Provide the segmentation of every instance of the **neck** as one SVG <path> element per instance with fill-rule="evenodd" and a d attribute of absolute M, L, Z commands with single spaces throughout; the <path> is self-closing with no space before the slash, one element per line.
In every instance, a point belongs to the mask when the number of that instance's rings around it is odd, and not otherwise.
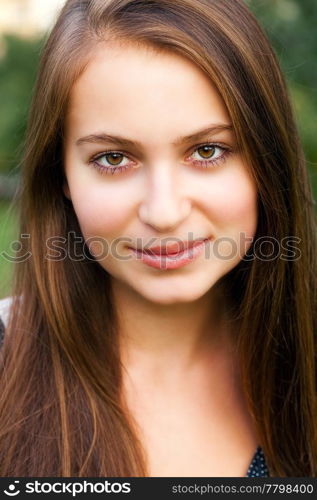
<path fill-rule="evenodd" d="M 113 285 L 113 296 L 118 315 L 119 339 L 123 366 L 133 369 L 133 367 L 141 367 L 149 374 L 160 374 L 167 377 L 173 373 L 183 373 L 203 360 L 212 353 L 217 353 L 230 345 L 230 329 L 223 294 L 220 290 L 212 289 L 198 300 L 193 302 L 164 305 L 151 302 L 117 280 Z"/>

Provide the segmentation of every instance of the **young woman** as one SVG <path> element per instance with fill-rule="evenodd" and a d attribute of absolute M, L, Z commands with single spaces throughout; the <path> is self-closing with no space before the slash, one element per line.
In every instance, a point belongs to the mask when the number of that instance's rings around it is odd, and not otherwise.
<path fill-rule="evenodd" d="M 5 331 L 1 353 L 0 466 L 1 476 L 313 476 L 317 473 L 315 332 L 316 328 L 316 228 L 311 188 L 283 77 L 268 41 L 242 0 L 68 0 L 49 38 L 43 54 L 30 117 L 22 174 L 23 180 L 19 206 L 21 237 L 11 296 L 2 303 Z"/>

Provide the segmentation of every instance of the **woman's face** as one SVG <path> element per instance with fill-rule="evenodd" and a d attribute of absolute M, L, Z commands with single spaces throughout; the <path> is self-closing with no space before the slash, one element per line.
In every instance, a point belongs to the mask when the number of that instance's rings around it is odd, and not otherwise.
<path fill-rule="evenodd" d="M 223 276 L 236 266 L 251 245 L 257 222 L 257 190 L 241 154 L 237 149 L 229 115 L 219 94 L 204 73 L 189 60 L 173 53 L 157 53 L 146 47 L 109 44 L 97 48 L 91 61 L 72 89 L 66 124 L 65 153 L 64 162 L 67 182 L 64 186 L 64 193 L 71 200 L 85 240 L 93 256 L 114 280 L 150 301 L 163 304 L 193 301 L 203 296 Z M 146 259 L 143 252 L 137 252 L 132 249 L 147 249 L 159 246 L 158 253 L 179 251 L 179 256 L 153 255 Z M 195 240 L 200 240 L 201 244 L 187 250 Z"/>

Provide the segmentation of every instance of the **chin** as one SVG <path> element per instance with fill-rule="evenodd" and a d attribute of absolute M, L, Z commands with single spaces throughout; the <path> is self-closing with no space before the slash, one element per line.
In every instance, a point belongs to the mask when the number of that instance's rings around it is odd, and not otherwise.
<path fill-rule="evenodd" d="M 168 305 L 186 303 L 190 303 L 200 299 L 203 296 L 210 290 L 210 287 L 206 288 L 202 286 L 203 285 L 194 287 L 192 283 L 189 282 L 188 289 L 184 289 L 184 286 L 181 286 L 172 288 L 170 284 L 166 284 L 166 287 L 162 286 L 157 287 L 153 286 L 151 288 L 145 287 L 142 289 L 137 289 L 133 287 L 136 292 L 147 300 L 153 303 L 164 305 Z"/>

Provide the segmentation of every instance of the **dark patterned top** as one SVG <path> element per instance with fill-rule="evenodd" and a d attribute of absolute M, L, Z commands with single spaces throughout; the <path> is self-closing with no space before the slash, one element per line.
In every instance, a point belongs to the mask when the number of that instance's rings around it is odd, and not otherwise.
<path fill-rule="evenodd" d="M 269 477 L 268 467 L 267 467 L 263 451 L 260 446 L 258 446 L 252 461 L 250 465 L 247 473 L 245 477 Z M 0 316 L 0 348 L 2 344 L 4 335 L 5 326 Z"/>
<path fill-rule="evenodd" d="M 249 467 L 246 477 L 269 477 L 269 473 L 264 454 L 262 449 L 259 445 L 258 447 L 255 454 L 253 459 Z"/>
<path fill-rule="evenodd" d="M 1 318 L 0 316 L 0 348 L 3 342 L 3 339 L 5 327 L 3 322 Z"/>

